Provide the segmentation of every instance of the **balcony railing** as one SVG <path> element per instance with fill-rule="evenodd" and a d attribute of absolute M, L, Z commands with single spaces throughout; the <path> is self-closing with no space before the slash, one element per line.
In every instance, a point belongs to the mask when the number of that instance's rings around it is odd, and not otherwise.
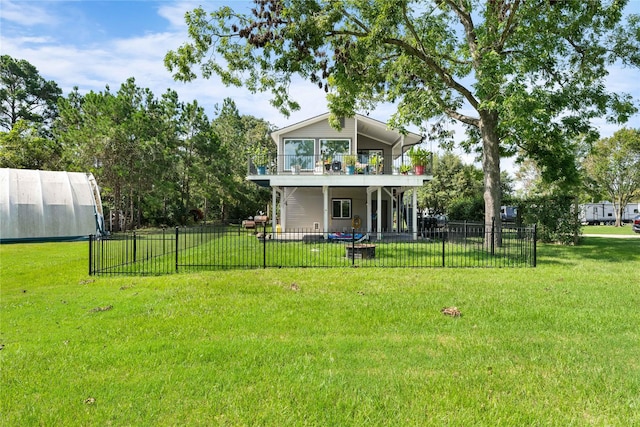
<path fill-rule="evenodd" d="M 281 155 L 268 158 L 263 162 L 259 163 L 249 156 L 248 167 L 248 175 L 361 175 L 392 175 L 409 174 L 428 175 L 432 173 L 433 158 L 431 154 L 428 163 L 421 169 L 412 166 L 407 155 L 390 161 L 383 159 L 376 155 L 370 155 L 362 154 L 354 155 L 346 153 L 332 155 L 330 158 L 319 155 Z"/>

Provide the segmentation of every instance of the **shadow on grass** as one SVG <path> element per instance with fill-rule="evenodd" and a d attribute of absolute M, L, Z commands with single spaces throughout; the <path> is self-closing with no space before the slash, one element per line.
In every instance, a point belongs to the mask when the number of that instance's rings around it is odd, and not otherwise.
<path fill-rule="evenodd" d="M 595 237 L 582 237 L 579 244 L 575 246 L 551 245 L 540 245 L 538 255 L 538 264 L 574 264 L 584 260 L 621 263 L 632 262 L 640 262 L 640 239 L 628 238 L 630 239 Z"/>

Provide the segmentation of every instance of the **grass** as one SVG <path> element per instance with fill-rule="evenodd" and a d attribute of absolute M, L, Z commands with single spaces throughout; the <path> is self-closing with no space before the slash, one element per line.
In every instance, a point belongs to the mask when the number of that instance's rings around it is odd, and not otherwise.
<path fill-rule="evenodd" d="M 181 274 L 158 277 L 91 278 L 86 275 L 87 243 L 0 245 L 0 367 L 0 425 L 535 425 L 632 425 L 640 423 L 640 295 L 638 242 L 634 239 L 585 238 L 579 247 L 541 245 L 537 269 L 277 269 Z M 455 305 L 464 313 L 459 319 L 442 316 L 440 308 Z"/>
<path fill-rule="evenodd" d="M 582 234 L 595 234 L 628 235 L 637 235 L 637 233 L 634 233 L 630 224 L 625 224 L 620 227 L 610 226 L 611 225 L 588 226 L 582 226 Z"/>

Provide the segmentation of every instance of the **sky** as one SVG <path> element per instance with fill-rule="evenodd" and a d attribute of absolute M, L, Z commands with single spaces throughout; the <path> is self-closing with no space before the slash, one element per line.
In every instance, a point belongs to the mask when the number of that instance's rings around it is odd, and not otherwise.
<path fill-rule="evenodd" d="M 291 91 L 302 108 L 287 119 L 269 104 L 269 94 L 252 94 L 243 88 L 225 87 L 215 76 L 207 80 L 200 78 L 188 83 L 176 82 L 162 62 L 166 53 L 188 41 L 184 13 L 204 3 L 209 11 L 225 4 L 246 12 L 254 2 L 242 0 L 195 2 L 184 1 L 120 0 L 49 1 L 41 0 L 0 0 L 0 53 L 31 62 L 45 79 L 55 81 L 66 96 L 76 85 L 81 93 L 104 90 L 107 85 L 115 92 L 129 77 L 134 77 L 138 86 L 148 88 L 159 98 L 169 87 L 177 92 L 182 102 L 196 101 L 204 107 L 210 119 L 215 117 L 215 105 L 221 105 L 226 96 L 233 99 L 240 113 L 262 118 L 279 128 L 327 112 L 325 94 L 310 82 L 294 81 Z M 607 82 L 609 89 L 632 94 L 640 102 L 640 70 L 612 67 Z M 368 113 L 375 119 L 386 121 L 394 110 L 392 105 L 384 105 Z M 601 121 L 596 123 L 602 136 L 610 136 L 619 127 Z M 640 14 L 640 0 L 630 0 L 627 12 Z M 640 127 L 640 115 L 635 115 L 627 125 Z M 514 163 L 506 159 L 502 168 L 513 173 Z M 470 163 L 474 160 L 468 156 L 465 161 Z"/>

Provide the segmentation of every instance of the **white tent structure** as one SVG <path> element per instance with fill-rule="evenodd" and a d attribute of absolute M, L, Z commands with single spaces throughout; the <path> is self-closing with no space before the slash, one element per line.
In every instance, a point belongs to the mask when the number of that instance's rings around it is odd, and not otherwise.
<path fill-rule="evenodd" d="M 12 169 L 0 168 L 0 243 L 28 241 L 60 241 L 86 239 L 91 234 L 104 234 L 104 223 L 102 205 L 98 186 L 92 174 L 88 173 Z"/>

